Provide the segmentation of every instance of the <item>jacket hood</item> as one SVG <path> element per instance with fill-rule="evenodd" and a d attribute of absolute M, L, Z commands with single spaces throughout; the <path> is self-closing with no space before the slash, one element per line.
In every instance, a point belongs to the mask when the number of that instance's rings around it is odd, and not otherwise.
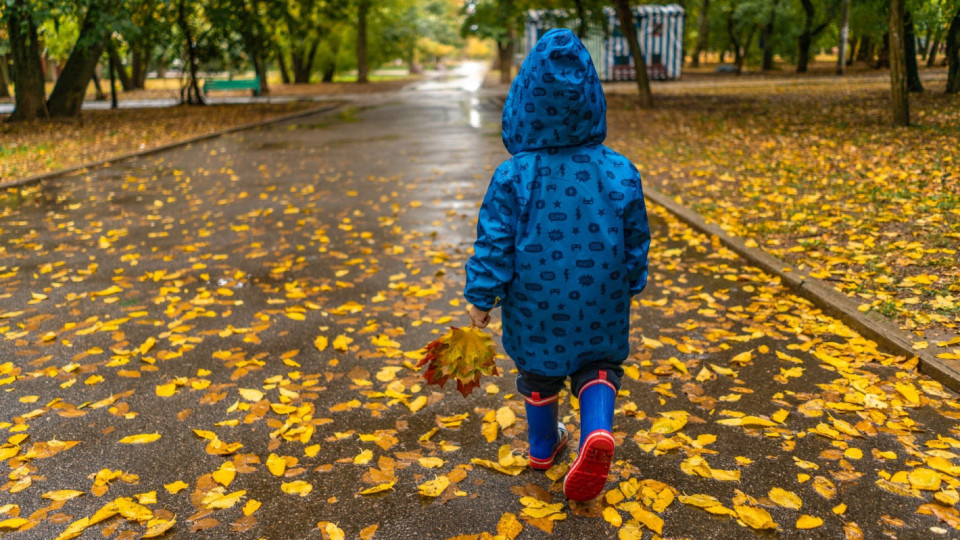
<path fill-rule="evenodd" d="M 606 105 L 604 93 L 592 60 L 586 48 L 572 31 L 565 29 L 552 29 L 544 35 L 525 59 L 506 99 L 502 115 L 502 139 L 507 150 L 514 155 L 520 152 L 556 147 L 577 146 L 602 143 L 606 135 Z"/>

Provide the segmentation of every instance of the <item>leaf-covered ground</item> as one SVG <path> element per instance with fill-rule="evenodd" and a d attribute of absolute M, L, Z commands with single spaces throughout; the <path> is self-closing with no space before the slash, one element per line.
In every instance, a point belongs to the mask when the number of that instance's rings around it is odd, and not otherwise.
<path fill-rule="evenodd" d="M 960 174 L 960 96 L 945 96 L 942 70 L 925 72 L 927 92 L 910 98 L 915 127 L 904 129 L 889 125 L 889 87 L 884 75 L 807 79 L 798 78 L 703 81 L 654 87 L 657 99 L 655 111 L 636 111 L 626 85 L 616 85 L 610 107 L 611 145 L 636 160 L 647 181 L 723 227 L 795 266 L 795 271 L 824 280 L 863 303 L 861 310 L 878 312 L 896 320 L 905 329 L 916 331 L 917 348 L 929 346 L 945 358 L 960 359 L 948 346 L 936 346 L 957 334 L 960 320 Z"/>
<path fill-rule="evenodd" d="M 292 102 L 280 104 L 217 105 L 203 107 L 182 107 L 85 111 L 79 120 L 58 120 L 0 124 L 0 184 L 33 175 L 80 165 L 158 146 L 244 124 L 255 122 L 317 106 L 308 102 Z M 6 116 L 0 115 L 1 123 Z"/>
<path fill-rule="evenodd" d="M 0 241 L 0 534 L 5 538 L 133 538 L 145 536 L 216 538 L 508 538 L 739 538 L 777 534 L 787 538 L 953 537 L 960 529 L 958 397 L 915 371 L 912 361 L 888 356 L 713 240 L 690 229 L 656 206 L 650 208 L 653 236 L 650 287 L 635 301 L 632 343 L 615 419 L 616 461 L 604 496 L 584 506 L 565 502 L 559 482 L 573 452 L 546 474 L 526 468 L 523 402 L 514 391 L 510 360 L 498 360 L 505 376 L 487 378 L 470 397 L 426 386 L 414 366 L 422 348 L 453 324 L 467 324 L 460 293 L 478 205 L 493 167 L 504 158 L 494 104 L 448 93 L 364 108 L 351 123 L 330 115 L 238 134 L 29 188 L 22 199 L 3 194 Z M 562 396 L 563 419 L 576 435 L 576 404 Z"/>

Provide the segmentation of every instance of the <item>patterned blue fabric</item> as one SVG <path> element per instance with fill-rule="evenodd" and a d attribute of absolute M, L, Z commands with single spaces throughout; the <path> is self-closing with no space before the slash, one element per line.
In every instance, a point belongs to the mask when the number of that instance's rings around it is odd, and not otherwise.
<path fill-rule="evenodd" d="M 557 28 L 544 35 L 524 62 L 510 89 L 503 112 L 502 141 L 513 156 L 496 169 L 480 209 L 474 256 L 467 262 L 465 298 L 480 309 L 502 308 L 504 349 L 523 371 L 547 376 L 568 375 L 596 361 L 622 362 L 628 355 L 630 297 L 645 288 L 650 237 L 639 173 L 628 159 L 602 145 L 606 132 L 604 94 L 588 51 L 571 31 Z"/>

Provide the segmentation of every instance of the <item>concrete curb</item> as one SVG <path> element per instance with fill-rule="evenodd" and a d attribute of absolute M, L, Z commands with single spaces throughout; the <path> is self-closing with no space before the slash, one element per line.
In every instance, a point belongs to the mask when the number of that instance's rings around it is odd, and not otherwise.
<path fill-rule="evenodd" d="M 939 359 L 927 352 L 914 350 L 912 337 L 887 320 L 871 316 L 858 310 L 858 303 L 818 280 L 790 271 L 789 265 L 759 248 L 748 247 L 742 239 L 732 236 L 717 225 L 708 223 L 698 214 L 655 188 L 644 187 L 645 197 L 652 202 L 664 207 L 681 220 L 700 232 L 716 236 L 730 249 L 771 275 L 779 277 L 783 283 L 800 296 L 810 301 L 825 313 L 838 319 L 867 338 L 875 341 L 886 352 L 907 358 L 918 357 L 920 372 L 934 379 L 955 392 L 960 392 L 960 369 L 949 362 Z"/>
<path fill-rule="evenodd" d="M 335 102 L 333 103 L 251 123 L 243 124 L 229 128 L 169 143 L 92 162 L 77 166 L 26 177 L 6 182 L 0 182 L 0 189 L 26 186 L 75 173 L 107 166 L 114 163 L 154 154 L 219 137 L 227 134 L 261 127 L 285 121 L 327 112 L 342 106 L 344 102 Z"/>

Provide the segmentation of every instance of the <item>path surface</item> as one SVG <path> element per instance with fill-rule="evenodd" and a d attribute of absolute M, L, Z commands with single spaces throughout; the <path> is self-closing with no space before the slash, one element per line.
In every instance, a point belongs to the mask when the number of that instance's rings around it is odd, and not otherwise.
<path fill-rule="evenodd" d="M 360 107 L 359 113 L 328 114 L 237 134 L 85 174 L 62 178 L 0 199 L 0 427 L 0 533 L 9 538 L 54 538 L 80 519 L 111 515 L 74 525 L 84 538 L 134 538 L 145 532 L 148 519 L 176 519 L 168 538 L 321 538 L 332 521 L 350 538 L 437 539 L 485 533 L 524 538 L 611 538 L 640 538 L 635 518 L 657 526 L 643 509 L 653 505 L 669 538 L 745 538 L 754 534 L 737 520 L 768 512 L 781 531 L 757 533 L 762 537 L 882 538 L 956 537 L 958 532 L 929 513 L 957 522 L 954 508 L 931 503 L 933 491 L 911 491 L 915 485 L 955 487 L 957 396 L 916 375 L 909 363 L 883 354 L 714 242 L 652 206 L 651 285 L 635 304 L 634 344 L 615 421 L 619 446 L 606 500 L 570 507 L 555 481 L 526 468 L 510 476 L 470 460 L 497 460 L 504 446 L 519 456 L 525 448 L 522 408 L 509 374 L 470 396 L 425 387 L 410 366 L 415 351 L 450 326 L 467 322 L 460 296 L 476 210 L 493 167 L 506 157 L 499 138 L 499 112 L 493 99 L 476 93 L 481 70 Z M 440 475 L 453 482 L 437 499 L 420 497 L 417 486 Z M 772 487 L 794 492 L 803 503 L 799 511 L 772 502 Z M 560 505 L 539 511 L 553 520 L 521 516 L 538 499 Z M 815 532 L 794 528 L 801 513 L 824 519 Z M 677 496 L 716 496 L 710 513 Z M 161 438 L 146 444 L 119 443 L 126 436 L 157 433 Z M 123 498 L 142 494 L 142 508 Z M 367 496 L 359 493 L 378 485 L 385 491 Z M 576 414 L 564 418 L 575 430 Z"/>

